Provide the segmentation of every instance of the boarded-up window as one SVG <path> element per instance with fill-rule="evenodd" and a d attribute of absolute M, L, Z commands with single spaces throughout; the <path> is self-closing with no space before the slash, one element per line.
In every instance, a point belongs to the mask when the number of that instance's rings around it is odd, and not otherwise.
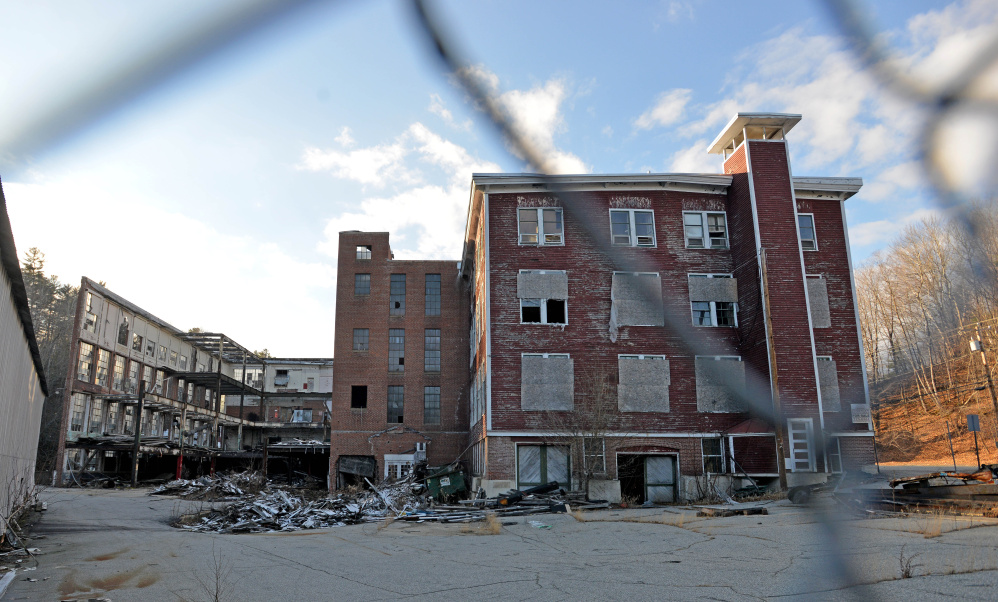
<path fill-rule="evenodd" d="M 809 277 L 806 280 L 813 328 L 827 328 L 831 327 L 829 303 L 826 280 L 820 277 Z"/>
<path fill-rule="evenodd" d="M 668 360 L 663 356 L 621 355 L 618 359 L 619 374 L 618 397 L 618 407 L 620 411 L 637 412 L 669 412 L 669 402 L 670 369 Z"/>
<path fill-rule="evenodd" d="M 841 404 L 837 373 L 836 364 L 832 358 L 827 356 L 819 356 L 817 360 L 819 384 L 822 402 L 822 408 L 824 412 L 837 412 L 841 411 Z"/>
<path fill-rule="evenodd" d="M 574 379 L 573 360 L 566 354 L 523 354 L 521 361 L 521 409 L 527 411 L 571 411 L 574 407 Z"/>
<path fill-rule="evenodd" d="M 738 357 L 726 356 L 695 357 L 697 400 L 697 409 L 701 412 L 742 412 L 748 409 L 739 401 L 734 392 L 744 390 L 745 382 L 745 369 L 744 364 Z"/>
<path fill-rule="evenodd" d="M 691 301 L 710 302 L 708 301 L 738 302 L 737 279 L 724 275 L 702 274 L 691 274 L 688 279 L 689 292 Z"/>
<path fill-rule="evenodd" d="M 610 331 L 611 339 L 616 341 L 617 326 L 664 326 L 664 313 L 662 295 L 661 279 L 658 273 L 633 273 L 615 272 L 612 277 Z"/>
<path fill-rule="evenodd" d="M 534 299 L 568 299 L 568 287 L 567 272 L 561 271 L 521 270 L 517 276 L 517 296 L 521 299 L 527 298 Z"/>

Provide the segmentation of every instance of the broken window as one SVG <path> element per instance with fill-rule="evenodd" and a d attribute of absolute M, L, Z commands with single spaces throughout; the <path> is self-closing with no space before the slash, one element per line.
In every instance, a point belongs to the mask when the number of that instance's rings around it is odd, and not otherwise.
<path fill-rule="evenodd" d="M 518 212 L 519 245 L 560 245 L 564 243 L 563 228 L 563 213 L 561 208 L 520 208 Z"/>
<path fill-rule="evenodd" d="M 141 364 L 134 361 L 130 361 L 129 366 L 129 377 L 125 384 L 126 392 L 131 393 L 136 393 L 137 391 Z"/>
<path fill-rule="evenodd" d="M 79 349 L 79 356 L 77 374 L 77 379 L 88 383 L 92 381 L 93 374 L 94 346 L 91 344 L 81 342 Z"/>
<path fill-rule="evenodd" d="M 151 389 L 153 376 L 153 368 L 150 366 L 145 366 L 143 372 L 142 380 L 145 384 L 145 391 L 150 393 Z"/>
<path fill-rule="evenodd" d="M 107 423 L 106 432 L 111 433 L 115 433 L 118 431 L 119 413 L 119 403 L 108 403 Z"/>
<path fill-rule="evenodd" d="M 404 387 L 399 385 L 390 385 L 388 388 L 388 397 L 387 420 L 388 423 L 394 424 L 403 422 L 404 398 Z"/>
<path fill-rule="evenodd" d="M 75 432 L 82 432 L 84 420 L 87 404 L 87 396 L 75 392 L 72 396 L 72 404 L 70 420 L 70 431 Z"/>
<path fill-rule="evenodd" d="M 555 482 L 567 489 L 571 487 L 570 480 L 569 448 L 561 446 L 523 445 L 517 445 L 517 488 L 521 489 Z"/>
<path fill-rule="evenodd" d="M 389 364 L 388 368 L 389 372 L 404 372 L 404 367 L 405 329 L 389 329 Z"/>
<path fill-rule="evenodd" d="M 390 279 L 390 315 L 405 315 L 406 274 L 391 274 Z"/>
<path fill-rule="evenodd" d="M 836 364 L 831 356 L 816 356 L 817 363 L 818 381 L 822 402 L 822 410 L 825 412 L 837 412 L 841 411 L 841 401 L 837 373 Z"/>
<path fill-rule="evenodd" d="M 178 353 L 175 351 L 170 351 L 170 357 L 169 361 L 170 365 L 175 366 L 177 366 L 178 360 Z"/>
<path fill-rule="evenodd" d="M 187 370 L 188 362 L 188 357 L 185 355 L 180 354 L 180 361 L 179 359 L 180 364 L 179 366 L 181 370 Z"/>
<path fill-rule="evenodd" d="M 817 328 L 831 328 L 830 310 L 826 279 L 819 275 L 807 275 L 806 282 L 812 327 Z"/>
<path fill-rule="evenodd" d="M 124 382 L 125 360 L 124 356 L 116 355 L 113 371 L 112 385 L 112 389 L 119 391 L 124 391 Z"/>
<path fill-rule="evenodd" d="M 426 274 L 425 287 L 425 315 L 430 316 L 439 316 L 441 312 L 441 278 L 440 274 Z"/>
<path fill-rule="evenodd" d="M 524 353 L 521 357 L 521 411 L 571 411 L 574 407 L 574 369 L 572 360 L 568 354 L 541 353 L 533 354 Z"/>
<path fill-rule="evenodd" d="M 704 473 L 721 474 L 725 473 L 725 466 L 723 450 L 723 440 L 720 438 L 702 438 L 701 442 Z"/>
<path fill-rule="evenodd" d="M 145 352 L 147 356 L 151 358 L 155 358 L 156 347 L 156 343 L 153 341 L 147 341 L 146 346 L 146 350 Z"/>
<path fill-rule="evenodd" d="M 95 313 L 93 313 L 93 294 L 88 292 L 86 297 L 85 312 L 85 321 L 83 329 L 95 333 L 96 331 L 96 321 L 97 317 Z"/>
<path fill-rule="evenodd" d="M 355 328 L 353 331 L 353 351 L 369 351 L 369 329 L 365 328 Z"/>
<path fill-rule="evenodd" d="M 143 348 L 143 340 L 144 340 L 142 336 L 137 334 L 133 334 L 132 343 L 132 350 L 141 353 Z"/>
<path fill-rule="evenodd" d="M 110 364 L 110 352 L 102 349 L 98 349 L 98 356 L 96 376 L 96 384 L 99 386 L 106 387 L 108 383 Z"/>
<path fill-rule="evenodd" d="M 367 398 L 368 386 L 359 386 L 355 385 L 351 387 L 351 408 L 356 409 L 363 409 L 367 407 Z"/>
<path fill-rule="evenodd" d="M 285 369 L 278 369 L 275 371 L 274 384 L 275 387 L 287 387 L 289 383 L 289 370 Z"/>
<path fill-rule="evenodd" d="M 813 214 L 803 214 L 798 214 L 798 226 L 801 246 L 802 250 L 817 251 L 817 244 Z"/>
<path fill-rule="evenodd" d="M 312 420 L 312 409 L 295 409 L 292 414 L 291 422 L 304 423 L 302 422 L 310 423 Z"/>
<path fill-rule="evenodd" d="M 744 363 L 739 356 L 696 356 L 695 361 L 695 369 L 697 404 L 697 410 L 701 412 L 742 412 L 747 410 L 739 399 L 737 392 L 745 390 L 745 368 Z"/>
<path fill-rule="evenodd" d="M 521 299 L 521 323 L 564 324 L 567 322 L 566 301 L 559 299 Z"/>
<path fill-rule="evenodd" d="M 683 212 L 685 240 L 687 248 L 700 248 L 723 249 L 728 247 L 726 220 L 725 212 Z"/>
<path fill-rule="evenodd" d="M 737 280 L 729 274 L 689 274 L 688 279 L 693 325 L 704 327 L 737 327 Z"/>
<path fill-rule="evenodd" d="M 103 407 L 104 403 L 102 399 L 94 398 L 91 401 L 87 432 L 92 433 L 102 433 L 102 426 Z"/>
<path fill-rule="evenodd" d="M 165 362 L 167 358 L 167 347 L 160 344 L 159 349 L 159 353 L 158 360 L 161 362 Z"/>
<path fill-rule="evenodd" d="M 123 316 L 118 331 L 117 344 L 122 345 L 127 345 L 128 343 L 129 324 L 127 316 Z"/>
<path fill-rule="evenodd" d="M 356 248 L 356 259 L 361 260 L 367 260 L 371 259 L 372 255 L 372 245 L 358 245 Z"/>
<path fill-rule="evenodd" d="M 367 273 L 355 274 L 355 295 L 361 296 L 362 295 L 370 295 L 370 279 L 371 275 Z"/>
<path fill-rule="evenodd" d="M 125 434 L 134 435 L 134 408 L 131 406 L 125 406 L 123 412 L 124 415 L 122 432 Z"/>
<path fill-rule="evenodd" d="M 157 394 L 163 394 L 163 389 L 165 374 L 163 370 L 156 370 L 156 376 L 155 385 L 153 391 Z"/>
<path fill-rule="evenodd" d="M 611 242 L 614 246 L 632 246 L 654 247 L 656 243 L 655 239 L 654 216 L 653 211 L 643 210 L 625 209 L 627 210 L 610 210 Z"/>
<path fill-rule="evenodd" d="M 424 336 L 424 371 L 429 372 L 440 372 L 441 366 L 441 329 L 426 329 Z"/>
<path fill-rule="evenodd" d="M 605 438 L 601 437 L 585 437 L 582 439 L 583 455 L 586 472 L 590 474 L 601 474 L 606 472 L 605 453 Z"/>
<path fill-rule="evenodd" d="M 424 411 L 423 420 L 424 424 L 440 424 L 440 386 L 426 386 L 424 389 Z"/>
<path fill-rule="evenodd" d="M 618 355 L 619 382 L 618 387 L 618 410 L 630 412 L 670 412 L 669 387 L 671 383 L 670 366 L 664 355 Z"/>
<path fill-rule="evenodd" d="M 813 426 L 811 418 L 804 419 L 788 419 L 788 432 L 790 447 L 790 463 L 792 472 L 813 472 L 815 468 L 815 461 L 813 451 Z"/>

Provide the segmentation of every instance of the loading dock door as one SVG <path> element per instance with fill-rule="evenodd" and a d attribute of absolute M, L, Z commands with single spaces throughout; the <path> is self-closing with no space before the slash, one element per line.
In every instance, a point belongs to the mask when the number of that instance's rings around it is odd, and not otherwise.
<path fill-rule="evenodd" d="M 645 497 L 646 501 L 665 503 L 671 503 L 675 501 L 675 458 L 671 456 L 650 456 L 645 459 Z"/>

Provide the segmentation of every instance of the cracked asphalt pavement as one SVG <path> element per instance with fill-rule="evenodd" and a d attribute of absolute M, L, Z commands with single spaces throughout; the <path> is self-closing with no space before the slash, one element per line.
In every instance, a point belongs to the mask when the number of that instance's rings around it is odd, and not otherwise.
<path fill-rule="evenodd" d="M 40 496 L 50 507 L 34 528 L 31 544 L 43 553 L 20 570 L 2 600 L 189 600 L 211 600 L 218 582 L 222 600 L 393 600 L 409 598 L 531 600 L 722 600 L 800 598 L 825 600 L 872 599 L 995 599 L 998 583 L 998 520 L 931 515 L 900 518 L 867 518 L 841 514 L 831 504 L 817 509 L 797 508 L 784 501 L 762 503 L 771 514 L 722 518 L 696 518 L 695 510 L 679 507 L 585 512 L 580 520 L 565 514 L 510 518 L 497 536 L 477 534 L 478 525 L 414 523 L 371 524 L 289 533 L 233 535 L 192 533 L 167 526 L 172 514 L 197 508 L 199 504 L 135 491 L 49 489 Z M 909 562 L 911 578 L 900 579 L 905 560 Z M 532 527 L 531 520 L 550 525 L 550 530 Z"/>

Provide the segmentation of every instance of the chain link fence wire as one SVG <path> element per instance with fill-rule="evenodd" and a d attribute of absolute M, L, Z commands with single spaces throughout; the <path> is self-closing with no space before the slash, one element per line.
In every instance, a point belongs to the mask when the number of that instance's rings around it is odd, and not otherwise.
<path fill-rule="evenodd" d="M 22 121 L 25 126 L 0 137 L 0 151 L 11 157 L 47 151 L 158 86 L 253 35 L 309 7 L 322 3 L 317 0 L 255 0 L 218 12 L 194 28 L 127 62 L 123 67 L 93 77 L 89 85 L 65 96 L 63 101 Z M 975 194 L 993 194 L 998 169 L 977 176 L 982 179 L 974 189 L 957 179 L 952 157 L 941 151 L 943 139 L 950 133 L 948 119 L 964 114 L 998 124 L 998 101 L 976 93 L 998 59 L 998 35 L 943 86 L 933 89 L 900 68 L 857 3 L 850 0 L 822 0 L 859 62 L 886 90 L 914 105 L 924 116 L 919 139 L 919 161 L 927 173 L 939 207 L 957 217 L 972 236 L 977 233 L 970 215 Z M 583 199 L 560 183 L 549 160 L 530 143 L 498 100 L 497 94 L 475 78 L 466 54 L 458 49 L 456 41 L 442 30 L 426 0 L 412 0 L 415 27 L 425 38 L 434 60 L 439 60 L 453 74 L 499 137 L 543 179 L 548 190 L 559 198 L 567 216 L 584 227 L 590 245 L 602 253 L 615 270 L 626 272 L 659 271 L 653 263 L 638 256 L 628 256 L 611 247 L 583 215 Z M 844 510 L 817 505 L 810 508 L 830 551 L 828 571 L 843 588 L 861 584 L 857 567 L 852 564 L 850 543 L 836 523 L 854 518 Z M 714 378 L 725 385 L 753 416 L 778 429 L 786 420 L 769 402 L 770 380 L 747 366 L 745 386 L 734 383 L 726 373 L 712 369 Z M 666 308 L 665 329 L 678 338 L 690 354 L 717 355 L 716 349 L 707 349 L 691 325 L 688 314 Z M 995 138 L 985 140 L 989 159 L 993 159 L 998 142 Z M 840 595 L 860 597 L 856 588 L 837 590 Z M 872 599 L 869 589 L 862 592 L 863 599 Z M 807 583 L 801 583 L 803 593 L 810 591 Z"/>

